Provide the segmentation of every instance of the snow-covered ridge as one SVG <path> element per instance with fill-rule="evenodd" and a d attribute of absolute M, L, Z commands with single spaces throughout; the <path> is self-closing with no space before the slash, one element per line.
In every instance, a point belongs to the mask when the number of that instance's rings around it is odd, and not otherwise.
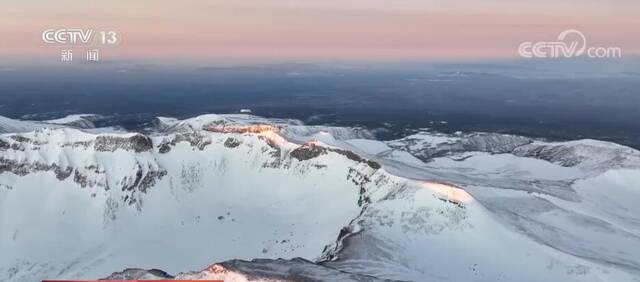
<path fill-rule="evenodd" d="M 155 125 L 157 130 L 164 133 L 192 132 L 208 128 L 243 127 L 254 125 L 269 125 L 279 128 L 279 134 L 288 139 L 296 142 L 303 143 L 308 140 L 312 136 L 319 133 L 327 133 L 337 139 L 343 140 L 360 138 L 369 139 L 374 139 L 374 135 L 366 129 L 329 126 L 312 126 L 304 125 L 301 121 L 293 119 L 288 119 L 266 118 L 244 114 L 209 114 L 183 120 L 172 118 L 160 117 L 156 120 Z"/>
<path fill-rule="evenodd" d="M 44 121 L 47 123 L 65 125 L 77 128 L 88 129 L 95 128 L 93 120 L 100 118 L 100 115 L 90 114 L 77 114 L 73 115 L 69 115 L 65 117 L 51 120 Z"/>
<path fill-rule="evenodd" d="M 49 127 L 58 128 L 63 126 L 58 125 L 42 123 L 43 122 L 24 121 L 12 119 L 0 116 L 0 133 L 8 133 L 27 132 L 32 131 L 38 129 Z"/>
<path fill-rule="evenodd" d="M 83 129 L 94 129 L 95 127 L 93 121 L 100 118 L 100 116 L 92 114 L 79 114 L 75 115 L 69 115 L 65 117 L 57 119 L 41 121 L 27 121 L 12 119 L 6 117 L 0 116 L 0 134 L 5 133 L 18 133 L 34 131 L 34 130 L 48 128 L 58 128 L 69 127 Z"/>
<path fill-rule="evenodd" d="M 158 117 L 155 124 L 157 129 L 161 132 L 166 133 L 173 133 L 199 131 L 209 127 L 220 127 L 227 126 L 231 127 L 236 126 L 245 126 L 261 124 L 270 124 L 275 126 L 284 125 L 298 125 L 302 123 L 296 120 L 280 119 L 270 119 L 244 114 L 207 114 L 183 120 L 179 120 L 174 118 L 162 117 Z"/>
<path fill-rule="evenodd" d="M 158 118 L 156 133 L 95 133 L 68 127 L 39 127 L 28 133 L 0 134 L 0 250 L 0 281 L 29 281 L 47 278 L 148 278 L 213 279 L 305 281 L 309 280 L 374 281 L 383 279 L 413 281 L 632 281 L 640 272 L 640 212 L 632 200 L 637 195 L 640 176 L 634 162 L 638 151 L 614 144 L 590 140 L 554 143 L 513 136 L 485 133 L 447 135 L 424 133 L 389 142 L 376 141 L 365 129 L 307 126 L 296 120 L 262 118 L 249 115 L 206 115 L 185 120 Z"/>
<path fill-rule="evenodd" d="M 632 148 L 609 142 L 587 139 L 563 142 L 548 142 L 520 136 L 492 133 L 461 133 L 448 135 L 439 133 L 422 132 L 397 140 L 386 142 L 389 147 L 405 151 L 426 162 L 439 157 L 451 157 L 464 158 L 467 152 L 484 152 L 494 154 L 512 154 L 518 156 L 540 159 L 568 167 L 578 166 L 587 169 L 592 169 L 629 168 L 640 168 L 640 152 Z"/>
<path fill-rule="evenodd" d="M 164 224 L 165 220 L 176 223 L 176 238 L 184 238 L 184 246 L 200 246 L 207 238 L 191 238 L 197 234 L 190 233 L 181 236 L 179 230 L 184 223 L 206 230 L 222 223 L 235 232 L 220 235 L 220 244 L 241 249 L 217 250 L 219 259 L 246 258 L 265 256 L 302 256 L 312 259 L 320 254 L 321 248 L 337 238 L 339 230 L 358 214 L 364 201 L 360 185 L 364 185 L 363 177 L 384 178 L 386 174 L 373 168 L 374 164 L 342 150 L 323 150 L 321 154 L 300 160 L 296 152 L 303 154 L 304 148 L 286 140 L 274 132 L 218 132 L 200 129 L 187 133 L 173 133 L 148 136 L 136 133 L 116 134 L 94 134 L 70 128 L 44 128 L 32 132 L 0 135 L 0 182 L 2 186 L 0 201 L 4 203 L 0 224 L 3 230 L 13 230 L 3 234 L 1 243 L 6 252 L 0 258 L 0 279 L 22 281 L 43 278 L 62 270 L 69 277 L 98 277 L 135 261 L 114 261 L 88 270 L 86 265 L 68 269 L 66 264 L 111 236 L 122 237 L 111 251 L 130 257 L 139 250 L 119 245 L 137 244 L 137 236 L 156 229 L 155 224 Z M 46 208 L 58 210 L 41 228 L 55 233 L 45 240 L 27 225 L 35 222 L 42 209 L 24 205 L 21 197 L 32 197 L 33 188 L 40 191 L 35 195 L 64 194 L 71 193 L 76 195 Z M 67 237 L 57 226 L 85 230 L 78 238 L 81 243 L 71 246 L 48 245 L 46 241 L 65 241 Z M 170 202 L 175 206 L 184 206 L 184 211 L 159 221 L 151 219 Z M 331 212 L 318 213 L 317 201 L 326 202 L 338 193 L 341 199 L 330 201 L 335 205 Z M 127 235 L 116 235 L 132 221 L 143 230 Z M 239 236 L 238 231 L 248 229 L 257 234 L 273 228 L 273 232 L 255 238 Z M 216 255 L 203 261 L 201 256 L 185 260 L 182 265 L 216 261 Z M 262 219 L 262 223 L 250 223 L 256 210 L 273 220 Z M 60 257 L 42 257 L 42 250 L 67 254 Z M 219 202 L 220 207 L 210 207 L 206 202 L 194 203 L 207 198 Z M 284 203 L 293 214 L 272 207 Z M 33 250 L 30 241 L 40 242 L 40 248 Z M 329 187 L 317 187 L 319 183 L 334 183 Z M 301 234 L 315 234 L 307 239 Z M 293 186 L 280 186 L 281 181 Z M 237 198 L 246 203 L 233 203 Z M 329 182 L 319 180 L 328 176 Z M 159 201 L 158 197 L 169 199 Z"/>

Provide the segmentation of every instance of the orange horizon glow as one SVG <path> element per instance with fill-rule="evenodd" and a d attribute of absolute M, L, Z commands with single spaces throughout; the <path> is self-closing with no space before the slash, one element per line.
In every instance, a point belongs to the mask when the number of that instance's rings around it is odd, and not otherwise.
<path fill-rule="evenodd" d="M 41 32 L 48 28 L 97 28 L 110 27 L 122 32 L 123 40 L 119 46 L 103 52 L 106 59 L 124 60 L 130 59 L 172 60 L 206 58 L 354 59 L 389 60 L 455 60 L 517 57 L 517 45 L 524 41 L 553 40 L 561 31 L 572 28 L 582 30 L 592 44 L 620 46 L 626 55 L 640 54 L 640 1 L 624 1 L 560 0 L 520 1 L 490 0 L 481 2 L 468 0 L 439 1 L 431 0 L 335 0 L 313 1 L 283 0 L 242 2 L 226 0 L 213 1 L 203 0 L 185 1 L 163 0 L 86 2 L 77 0 L 39 1 L 22 1 L 8 0 L 0 3 L 0 57 L 21 58 L 50 57 L 60 50 L 41 46 Z"/>

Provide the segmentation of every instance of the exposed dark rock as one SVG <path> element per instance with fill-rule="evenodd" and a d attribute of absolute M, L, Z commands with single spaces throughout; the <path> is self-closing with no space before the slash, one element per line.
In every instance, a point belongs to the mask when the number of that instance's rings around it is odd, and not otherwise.
<path fill-rule="evenodd" d="M 119 149 L 128 150 L 132 150 L 138 153 L 142 152 L 149 151 L 153 148 L 153 144 L 151 139 L 147 136 L 140 134 L 136 134 L 130 137 L 106 136 L 97 136 L 94 145 L 95 150 L 103 152 L 113 152 Z"/>
<path fill-rule="evenodd" d="M 171 151 L 171 145 L 170 147 L 169 143 L 163 143 L 159 145 L 159 153 L 163 154 L 167 153 Z"/>
<path fill-rule="evenodd" d="M 381 168 L 381 165 L 377 162 L 371 160 L 367 160 L 367 165 L 374 169 L 376 169 L 376 170 Z"/>
<path fill-rule="evenodd" d="M 70 167 L 67 167 L 63 169 L 61 169 L 56 165 L 54 169 L 54 173 L 56 174 L 56 178 L 59 180 L 63 180 L 69 177 L 73 171 L 74 170 Z"/>
<path fill-rule="evenodd" d="M 69 167 L 61 168 L 56 164 L 48 164 L 36 163 L 32 164 L 28 163 L 20 162 L 3 158 L 0 158 L 0 173 L 9 172 L 21 176 L 23 176 L 33 172 L 40 171 L 53 171 L 55 174 L 57 179 L 63 180 L 69 177 L 73 171 L 73 169 Z"/>
<path fill-rule="evenodd" d="M 78 183 L 82 188 L 84 188 L 86 187 L 88 182 L 87 177 L 86 175 L 82 174 L 77 170 L 75 170 L 74 173 L 74 179 L 73 177 L 74 182 Z"/>
<path fill-rule="evenodd" d="M 24 145 L 21 143 L 12 143 L 11 145 L 11 149 L 17 151 L 24 151 L 25 149 Z"/>
<path fill-rule="evenodd" d="M 64 180 L 68 178 L 73 174 L 73 181 L 83 188 L 97 186 L 109 191 L 109 185 L 102 183 L 97 183 L 93 181 L 81 170 L 70 167 L 66 167 L 62 168 L 55 164 L 32 163 L 20 162 L 4 158 L 0 158 L 0 174 L 7 172 L 21 176 L 40 171 L 49 171 L 53 172 L 58 180 Z M 131 205 L 135 203 L 141 206 L 136 195 L 138 193 L 146 193 L 149 188 L 155 185 L 157 181 L 167 175 L 167 170 L 149 168 L 146 172 L 139 166 L 135 174 L 135 178 L 131 184 L 124 184 L 122 190 L 131 192 L 125 198 L 125 202 Z M 97 174 L 104 173 L 96 166 L 87 166 L 86 169 Z M 126 177 L 122 183 L 128 183 Z"/>
<path fill-rule="evenodd" d="M 123 200 L 130 205 L 138 203 L 138 207 L 139 205 L 137 197 L 135 197 L 136 192 L 146 193 L 150 187 L 152 187 L 156 182 L 168 174 L 166 170 L 154 170 L 150 168 L 145 172 L 142 167 L 138 166 L 133 183 L 127 184 L 129 182 L 126 177 L 122 181 L 123 184 L 122 191 L 127 191 L 131 192 L 131 196 L 127 195 Z"/>
<path fill-rule="evenodd" d="M 372 180 L 365 174 L 353 168 L 349 168 L 349 171 L 347 175 L 347 180 L 349 180 L 356 186 L 360 187 L 358 203 L 359 207 L 371 202 L 370 199 L 366 194 L 366 190 L 365 185 Z"/>
<path fill-rule="evenodd" d="M 169 141 L 165 141 L 158 146 L 159 152 L 163 154 L 171 151 L 172 147 L 181 142 L 188 142 L 191 146 L 199 149 L 200 150 L 204 150 L 207 146 L 211 144 L 211 141 L 204 136 L 200 134 L 196 133 L 185 133 L 183 134 L 179 134 Z"/>
<path fill-rule="evenodd" d="M 148 189 L 154 185 L 155 185 L 156 181 L 161 179 L 168 174 L 166 170 L 160 170 L 158 171 L 148 171 L 145 175 L 140 182 L 139 187 L 139 191 L 146 193 Z"/>
<path fill-rule="evenodd" d="M 134 182 L 130 184 L 127 184 L 123 185 L 122 190 L 123 191 L 130 191 L 134 190 L 134 188 L 138 186 L 143 176 L 143 172 L 140 166 L 138 166 L 138 169 L 137 169 Z M 125 176 L 125 180 L 122 182 L 127 182 Z"/>
<path fill-rule="evenodd" d="M 32 140 L 26 137 L 19 135 L 11 135 L 10 138 L 15 141 L 18 142 L 23 143 L 31 143 Z"/>
<path fill-rule="evenodd" d="M 327 149 L 323 147 L 314 145 L 312 144 L 305 144 L 291 151 L 290 154 L 293 158 L 295 158 L 300 161 L 303 161 L 315 158 L 321 155 L 323 155 L 327 153 Z"/>
<path fill-rule="evenodd" d="M 4 141 L 0 139 L 0 151 L 5 151 L 9 149 L 10 148 L 10 144 L 9 143 Z"/>
<path fill-rule="evenodd" d="M 303 161 L 315 158 L 328 152 L 334 152 L 342 155 L 346 157 L 351 160 L 361 163 L 366 163 L 370 167 L 374 169 L 382 168 L 380 164 L 376 162 L 371 160 L 367 160 L 361 157 L 352 151 L 340 149 L 332 148 L 327 148 L 313 144 L 305 144 L 290 152 L 290 155 L 298 160 Z"/>
<path fill-rule="evenodd" d="M 63 144 L 63 147 L 82 148 L 86 148 L 90 147 L 94 143 L 93 140 L 88 140 L 90 141 L 79 141 L 71 143 Z"/>
<path fill-rule="evenodd" d="M 230 137 L 226 139 L 224 143 L 224 146 L 228 148 L 234 148 L 238 146 L 242 143 L 240 140 Z"/>
<path fill-rule="evenodd" d="M 22 163 L 18 163 L 17 161 L 0 158 L 0 173 L 10 172 L 15 174 L 18 175 L 23 176 L 29 173 L 28 166 L 27 164 Z"/>
<path fill-rule="evenodd" d="M 338 254 L 340 250 L 344 247 L 343 245 L 346 241 L 345 239 L 349 237 L 358 233 L 354 231 L 351 225 L 349 225 L 342 228 L 339 233 L 336 242 L 336 244 L 326 245 L 323 250 L 323 254 L 321 258 L 322 261 L 331 261 L 337 259 Z"/>

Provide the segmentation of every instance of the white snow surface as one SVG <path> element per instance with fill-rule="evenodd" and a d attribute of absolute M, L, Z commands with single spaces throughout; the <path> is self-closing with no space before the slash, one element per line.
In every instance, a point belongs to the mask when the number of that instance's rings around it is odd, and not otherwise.
<path fill-rule="evenodd" d="M 64 117 L 56 119 L 49 120 L 45 121 L 48 123 L 59 124 L 70 124 L 75 122 L 87 120 L 84 118 L 95 116 L 94 114 L 75 114 L 73 115 L 68 115 Z"/>
<path fill-rule="evenodd" d="M 424 133 L 389 142 L 376 141 L 363 129 L 304 125 L 296 120 L 262 118 L 249 115 L 206 115 L 184 120 L 158 118 L 158 132 L 149 137 L 134 133 L 88 132 L 70 128 L 44 128 L 32 123 L 0 120 L 5 127 L 29 133 L 0 134 L 0 281 L 32 281 L 46 279 L 97 279 L 127 268 L 157 268 L 175 274 L 234 259 L 286 259 L 269 262 L 270 267 L 285 266 L 286 260 L 300 257 L 318 263 L 307 272 L 331 276 L 331 269 L 341 270 L 334 280 L 357 281 L 363 277 L 415 281 L 638 281 L 640 274 L 640 212 L 636 203 L 640 196 L 640 174 L 634 149 L 605 142 L 588 140 L 556 143 L 537 141 L 515 146 L 511 152 L 476 151 L 454 152 L 424 161 L 422 150 L 437 150 L 439 145 L 457 143 L 465 136 Z M 280 133 L 219 133 L 202 130 L 218 122 L 227 125 L 272 124 L 281 127 Z M 226 273 L 190 272 L 178 277 L 247 279 L 252 263 L 245 264 L 242 273 L 234 270 Z M 296 154 L 304 143 L 326 148 L 317 155 Z M 380 169 L 343 152 L 346 150 L 383 165 Z"/>
<path fill-rule="evenodd" d="M 22 133 L 47 128 L 57 128 L 70 127 L 87 130 L 96 130 L 94 123 L 90 120 L 93 118 L 98 118 L 100 115 L 90 114 L 76 114 L 70 115 L 61 118 L 49 120 L 40 121 L 18 120 L 0 116 L 0 133 Z M 104 128 L 103 131 L 109 130 L 109 128 Z"/>
<path fill-rule="evenodd" d="M 50 127 L 57 128 L 61 127 L 60 125 L 46 124 L 48 123 L 33 121 L 26 121 L 11 119 L 6 117 L 0 116 L 0 133 L 12 133 L 27 132 L 32 131 L 38 129 Z"/>

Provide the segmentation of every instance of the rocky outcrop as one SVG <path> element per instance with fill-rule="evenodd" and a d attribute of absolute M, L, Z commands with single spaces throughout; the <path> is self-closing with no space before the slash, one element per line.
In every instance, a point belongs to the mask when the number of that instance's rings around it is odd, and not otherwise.
<path fill-rule="evenodd" d="M 0 139 L 0 151 L 5 151 L 9 149 L 10 148 L 10 144 L 9 143 L 4 141 Z"/>
<path fill-rule="evenodd" d="M 224 146 L 228 148 L 234 148 L 239 146 L 239 145 L 243 143 L 239 140 L 235 138 L 230 137 L 226 139 L 224 143 Z"/>
<path fill-rule="evenodd" d="M 295 149 L 290 152 L 290 156 L 300 161 L 310 160 L 319 156 L 327 153 L 327 149 L 323 147 L 312 144 L 305 144 Z"/>
<path fill-rule="evenodd" d="M 73 172 L 73 168 L 67 167 L 62 168 L 56 164 L 30 163 L 13 160 L 4 158 L 0 158 L 0 174 L 8 172 L 21 176 L 27 175 L 27 174 L 40 171 L 52 171 L 56 176 L 57 180 L 64 180 L 68 178 Z"/>
<path fill-rule="evenodd" d="M 177 134 L 168 140 L 163 141 L 158 147 L 159 152 L 163 154 L 171 151 L 171 149 L 181 142 L 185 142 L 189 143 L 192 147 L 196 148 L 201 151 L 205 149 L 209 145 L 211 144 L 211 140 L 205 136 L 196 132 L 187 133 Z"/>
<path fill-rule="evenodd" d="M 122 191 L 132 191 L 136 190 L 141 192 L 146 193 L 149 188 L 153 186 L 156 182 L 158 180 L 165 176 L 168 173 L 164 170 L 150 170 L 145 172 L 141 167 L 138 167 L 138 170 L 136 171 L 135 178 L 131 178 L 134 180 L 128 184 L 123 185 Z M 123 182 L 127 183 L 126 178 Z"/>
<path fill-rule="evenodd" d="M 374 169 L 382 168 L 380 164 L 374 161 L 365 159 L 361 157 L 357 154 L 352 151 L 334 148 L 328 148 L 313 144 L 314 143 L 307 143 L 291 151 L 290 154 L 292 157 L 300 161 L 309 160 L 326 154 L 329 152 L 333 152 L 344 156 L 351 160 L 361 163 L 366 163 L 370 167 Z"/>
<path fill-rule="evenodd" d="M 152 140 L 148 136 L 141 134 L 135 134 L 130 137 L 125 137 L 106 135 L 98 135 L 95 140 L 94 145 L 94 150 L 102 152 L 113 152 L 119 149 L 130 151 L 133 151 L 137 153 L 149 151 L 153 150 L 153 144 Z"/>

